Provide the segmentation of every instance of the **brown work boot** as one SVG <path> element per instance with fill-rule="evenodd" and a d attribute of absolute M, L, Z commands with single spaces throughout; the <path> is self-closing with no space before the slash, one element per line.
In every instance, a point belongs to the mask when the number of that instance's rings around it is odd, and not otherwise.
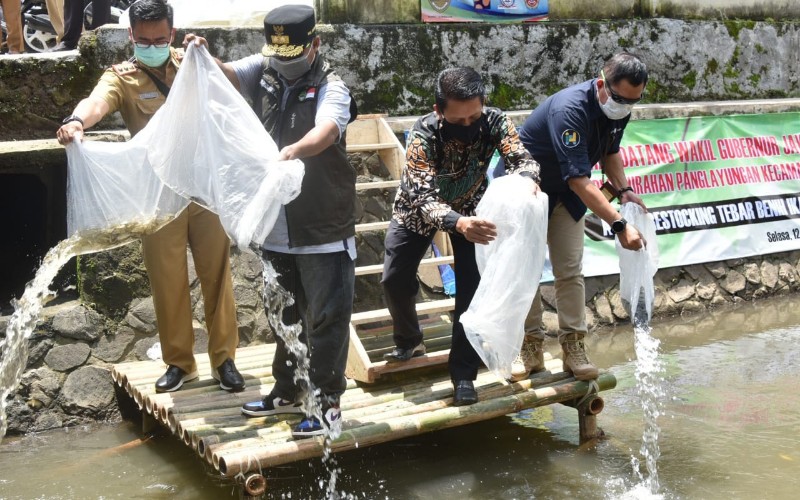
<path fill-rule="evenodd" d="M 519 354 L 512 364 L 511 369 L 511 381 L 518 381 L 528 377 L 532 373 L 537 373 L 545 370 L 543 347 L 544 338 L 533 335 L 525 335 L 521 349 Z"/>
<path fill-rule="evenodd" d="M 559 339 L 563 350 L 563 371 L 572 373 L 577 380 L 586 381 L 596 379 L 599 374 L 598 368 L 590 362 L 586 354 L 584 343 L 584 333 L 571 333 L 569 334 L 561 335 Z"/>

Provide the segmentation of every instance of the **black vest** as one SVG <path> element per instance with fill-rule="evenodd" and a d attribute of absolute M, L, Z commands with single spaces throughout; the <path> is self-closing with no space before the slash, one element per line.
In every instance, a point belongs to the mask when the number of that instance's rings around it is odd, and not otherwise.
<path fill-rule="evenodd" d="M 285 206 L 286 212 L 290 247 L 325 244 L 345 239 L 355 234 L 356 193 L 355 189 L 356 173 L 348 161 L 346 151 L 346 138 L 344 133 L 339 141 L 315 156 L 302 159 L 305 169 L 300 195 Z M 285 86 L 265 57 L 259 95 L 254 104 L 255 110 L 267 131 L 280 149 L 301 140 L 315 125 L 317 98 L 321 86 L 328 82 L 341 80 L 318 53 L 310 71 L 298 80 L 290 92 L 284 110 L 280 109 Z"/>

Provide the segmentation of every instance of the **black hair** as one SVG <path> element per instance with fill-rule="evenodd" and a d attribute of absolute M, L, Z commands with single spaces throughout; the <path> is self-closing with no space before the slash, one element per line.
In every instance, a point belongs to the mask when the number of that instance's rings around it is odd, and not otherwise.
<path fill-rule="evenodd" d="M 648 75 L 646 65 L 638 56 L 628 52 L 623 52 L 615 55 L 606 61 L 603 68 L 603 73 L 608 84 L 615 85 L 624 79 L 634 87 L 647 83 L 648 79 Z"/>
<path fill-rule="evenodd" d="M 173 7 L 164 0 L 138 0 L 130 5 L 129 14 L 130 25 L 133 30 L 137 22 L 145 22 L 160 21 L 166 19 L 171 30 L 173 26 Z"/>
<path fill-rule="evenodd" d="M 485 86 L 480 75 L 474 69 L 466 67 L 447 68 L 440 72 L 437 78 L 435 93 L 435 101 L 440 112 L 444 111 L 448 99 L 463 100 L 469 100 L 479 96 L 482 104 L 485 102 Z"/>

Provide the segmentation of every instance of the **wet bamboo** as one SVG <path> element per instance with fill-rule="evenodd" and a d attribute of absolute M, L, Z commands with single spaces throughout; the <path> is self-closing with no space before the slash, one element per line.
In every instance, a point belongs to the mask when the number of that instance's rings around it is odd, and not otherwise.
<path fill-rule="evenodd" d="M 241 356 L 247 356 L 264 352 L 273 353 L 275 349 L 275 343 L 263 343 L 265 344 L 252 345 L 250 346 L 237 348 L 236 353 L 237 358 Z M 143 361 L 129 361 L 113 365 L 116 368 L 123 369 L 136 366 L 149 361 L 145 360 Z"/>
<path fill-rule="evenodd" d="M 344 431 L 332 444 L 332 451 L 337 452 L 389 441 L 427 432 L 493 418 L 526 409 L 560 402 L 585 395 L 591 388 L 588 382 L 574 381 L 552 386 L 544 387 L 495 399 L 480 401 L 474 405 L 463 407 L 449 407 L 423 414 L 394 418 L 376 425 L 363 426 Z M 323 454 L 323 438 L 256 446 L 218 457 L 218 465 L 221 475 L 228 477 L 251 470 L 270 467 L 293 461 L 319 456 Z M 616 385 L 615 377 L 609 373 L 602 373 L 597 380 L 600 390 L 608 390 Z"/>
<path fill-rule="evenodd" d="M 414 414 L 429 412 L 449 406 L 452 401 L 452 387 L 449 382 L 439 382 L 441 389 L 426 393 L 420 393 L 417 398 L 393 401 L 383 404 L 366 407 L 355 411 L 347 411 L 343 407 L 344 428 L 362 426 L 367 418 L 372 425 L 398 417 L 407 417 Z M 515 392 L 528 390 L 533 386 L 539 386 L 571 378 L 568 374 L 562 373 L 539 376 L 532 380 L 527 379 L 510 385 L 496 382 L 477 387 L 481 399 L 489 399 L 511 394 Z M 219 453 L 228 452 L 234 449 L 251 447 L 259 443 L 290 440 L 292 436 L 267 433 L 249 438 L 245 437 L 246 432 L 240 435 L 230 434 L 220 434 L 218 440 L 221 444 L 211 448 L 217 457 L 212 456 L 211 463 L 218 464 Z M 242 436 L 242 440 L 230 442 Z"/>
<path fill-rule="evenodd" d="M 152 383 L 158 378 L 163 375 L 167 365 L 160 364 L 159 366 L 152 367 L 134 372 L 124 374 L 121 380 L 126 384 L 136 385 Z M 260 358 L 254 358 L 241 361 L 237 361 L 236 365 L 238 370 L 242 372 L 257 370 L 271 369 L 272 359 Z M 204 377 L 211 376 L 211 368 L 198 363 L 198 373 Z"/>
<path fill-rule="evenodd" d="M 419 395 L 416 399 L 406 399 L 367 407 L 354 411 L 346 411 L 343 407 L 344 429 L 365 425 L 364 420 L 369 418 L 369 424 L 372 425 L 399 417 L 406 417 L 416 414 L 429 412 L 448 407 L 452 404 L 452 387 L 448 381 L 446 386 L 442 389 Z M 259 443 L 282 441 L 292 438 L 288 435 L 282 436 L 277 435 L 272 431 L 258 432 L 253 435 L 252 429 L 246 429 L 240 432 L 232 428 L 219 428 L 220 433 L 215 435 L 215 446 L 209 447 L 212 453 L 211 462 L 216 464 L 221 453 L 236 449 L 251 447 Z M 568 374 L 563 373 L 551 374 L 510 384 L 493 383 L 478 388 L 480 400 L 493 399 L 510 395 L 514 393 L 528 390 L 535 386 L 540 386 L 571 378 Z M 213 457 L 217 453 L 217 460 Z M 201 452 L 198 446 L 196 451 Z"/>
<path fill-rule="evenodd" d="M 143 397 L 147 411 L 151 413 L 157 410 L 164 413 L 163 418 L 167 418 L 166 410 L 176 406 L 188 406 L 203 402 L 209 402 L 228 399 L 233 394 L 242 397 L 259 397 L 261 393 L 274 384 L 274 380 L 271 376 L 257 379 L 246 379 L 249 383 L 244 390 L 236 393 L 232 393 L 221 389 L 218 382 L 214 385 L 203 387 L 202 390 L 196 390 L 190 393 L 181 394 L 182 391 L 171 393 L 160 393 L 148 394 Z"/>

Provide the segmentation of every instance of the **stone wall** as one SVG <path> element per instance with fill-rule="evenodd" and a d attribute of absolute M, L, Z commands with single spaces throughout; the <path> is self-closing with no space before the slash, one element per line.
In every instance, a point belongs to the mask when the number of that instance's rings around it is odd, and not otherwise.
<path fill-rule="evenodd" d="M 415 115 L 427 112 L 432 104 L 432 83 L 439 70 L 454 65 L 474 66 L 486 79 L 490 104 L 508 110 L 533 108 L 547 96 L 568 85 L 595 76 L 604 60 L 621 49 L 636 51 L 647 61 L 651 74 L 644 102 L 654 103 L 792 97 L 800 97 L 800 22 L 726 20 L 692 21 L 669 19 L 629 19 L 605 22 L 557 22 L 510 25 L 479 24 L 473 25 L 320 25 L 324 53 L 354 93 L 362 113 L 384 113 L 392 116 Z M 0 58 L 0 140 L 52 138 L 59 123 L 90 90 L 103 68 L 129 58 L 130 49 L 126 31 L 106 26 L 82 39 L 80 56 L 19 56 Z M 199 28 L 195 30 L 209 39 L 213 54 L 226 61 L 259 52 L 264 42 L 261 29 Z M 118 118 L 102 122 L 98 128 L 120 128 Z"/>

